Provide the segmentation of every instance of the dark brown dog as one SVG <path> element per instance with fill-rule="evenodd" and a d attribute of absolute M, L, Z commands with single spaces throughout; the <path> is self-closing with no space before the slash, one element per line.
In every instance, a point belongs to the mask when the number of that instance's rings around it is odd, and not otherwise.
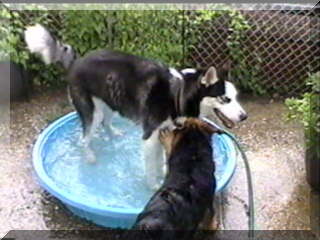
<path fill-rule="evenodd" d="M 190 239 L 192 233 L 199 228 L 206 215 L 211 220 L 214 214 L 213 205 L 214 195 L 216 184 L 214 175 L 215 167 L 213 159 L 213 151 L 211 141 L 212 133 L 221 133 L 218 129 L 201 120 L 194 118 L 178 118 L 173 125 L 161 129 L 159 138 L 167 153 L 168 172 L 162 187 L 157 191 L 148 203 L 143 211 L 138 217 L 133 229 L 138 230 L 157 230 L 157 239 L 176 239 L 176 237 L 183 239 Z"/>

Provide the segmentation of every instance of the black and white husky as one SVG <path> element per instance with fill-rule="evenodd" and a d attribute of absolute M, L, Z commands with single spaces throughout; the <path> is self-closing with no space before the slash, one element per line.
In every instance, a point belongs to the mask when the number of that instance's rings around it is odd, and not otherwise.
<path fill-rule="evenodd" d="M 111 135 L 115 132 L 110 124 L 113 113 L 115 112 L 142 125 L 143 131 L 143 154 L 148 185 L 155 186 L 158 182 L 158 178 L 163 177 L 164 159 L 163 150 L 159 141 L 158 132 L 160 125 L 179 116 L 199 117 L 200 111 L 200 104 L 204 98 L 210 99 L 212 109 L 221 121 L 228 127 L 233 127 L 235 123 L 242 121 L 248 116 L 237 101 L 237 92 L 233 84 L 227 81 L 227 69 L 217 69 L 213 66 L 205 70 L 185 69 L 180 72 L 155 61 L 141 57 L 115 51 L 101 50 L 92 52 L 81 58 L 76 59 L 72 64 L 68 72 L 69 91 L 73 104 L 79 115 L 82 122 L 85 146 L 89 149 L 90 140 L 98 127 L 103 124 Z M 88 159 L 95 159 L 91 151 Z M 27 45 L 31 50 L 32 40 Z M 46 51 L 37 51 L 43 56 Z"/>
<path fill-rule="evenodd" d="M 232 127 L 235 122 L 240 122 L 246 118 L 246 114 L 236 100 L 236 92 L 234 87 L 231 83 L 226 81 L 227 73 L 224 68 L 220 71 L 212 67 L 205 71 L 187 69 L 180 73 L 157 62 L 140 57 L 120 52 L 102 50 L 91 53 L 86 56 L 75 61 L 68 74 L 70 97 L 83 123 L 85 144 L 88 145 L 98 126 L 102 123 L 108 130 L 111 135 L 113 131 L 110 122 L 112 116 L 115 112 L 142 125 L 144 146 L 143 155 L 148 183 L 153 187 L 158 182 L 157 178 L 162 178 L 164 162 L 163 151 L 159 141 L 158 130 L 162 123 L 180 116 L 198 117 L 200 113 L 200 104 L 204 97 L 213 97 L 214 111 L 227 127 Z"/>

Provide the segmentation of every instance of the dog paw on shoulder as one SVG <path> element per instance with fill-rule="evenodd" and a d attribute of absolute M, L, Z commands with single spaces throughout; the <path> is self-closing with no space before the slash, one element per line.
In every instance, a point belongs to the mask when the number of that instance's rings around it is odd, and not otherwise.
<path fill-rule="evenodd" d="M 160 140 L 165 140 L 166 137 L 169 137 L 172 132 L 169 127 L 166 127 L 159 130 L 159 136 Z"/>

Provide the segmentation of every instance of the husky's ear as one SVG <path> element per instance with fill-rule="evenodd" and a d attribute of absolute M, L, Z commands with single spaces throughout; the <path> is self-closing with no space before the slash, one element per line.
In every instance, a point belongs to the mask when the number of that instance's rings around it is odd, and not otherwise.
<path fill-rule="evenodd" d="M 228 81 L 229 79 L 229 72 L 230 72 L 232 68 L 232 64 L 231 60 L 228 60 L 222 65 L 221 70 L 219 73 L 219 79 L 224 81 Z"/>
<path fill-rule="evenodd" d="M 215 67 L 211 66 L 206 72 L 204 76 L 201 79 L 201 84 L 205 85 L 207 87 L 214 84 L 218 81 L 217 71 L 216 71 Z"/>

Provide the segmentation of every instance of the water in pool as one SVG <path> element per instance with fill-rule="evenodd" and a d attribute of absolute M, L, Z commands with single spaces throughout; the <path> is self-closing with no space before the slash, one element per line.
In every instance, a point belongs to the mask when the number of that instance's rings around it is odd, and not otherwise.
<path fill-rule="evenodd" d="M 141 156 L 142 132 L 141 127 L 124 118 L 117 116 L 113 117 L 113 126 L 119 129 L 123 132 L 123 136 L 110 139 L 104 130 L 100 127 L 99 131 L 93 139 L 91 145 L 97 157 L 97 162 L 93 164 L 85 162 L 85 154 L 80 140 L 82 132 L 81 126 L 78 118 L 75 118 L 56 130 L 55 134 L 51 135 L 46 148 L 44 163 L 45 169 L 47 173 L 56 183 L 61 188 L 81 198 L 85 198 L 88 204 L 92 204 L 104 206 L 124 208 L 143 208 L 153 193 L 146 185 L 144 179 L 144 166 Z M 214 153 L 217 170 L 216 174 L 217 180 L 221 174 L 221 166 L 224 159 L 224 145 L 214 146 Z M 213 136 L 214 143 L 220 136 Z"/>

